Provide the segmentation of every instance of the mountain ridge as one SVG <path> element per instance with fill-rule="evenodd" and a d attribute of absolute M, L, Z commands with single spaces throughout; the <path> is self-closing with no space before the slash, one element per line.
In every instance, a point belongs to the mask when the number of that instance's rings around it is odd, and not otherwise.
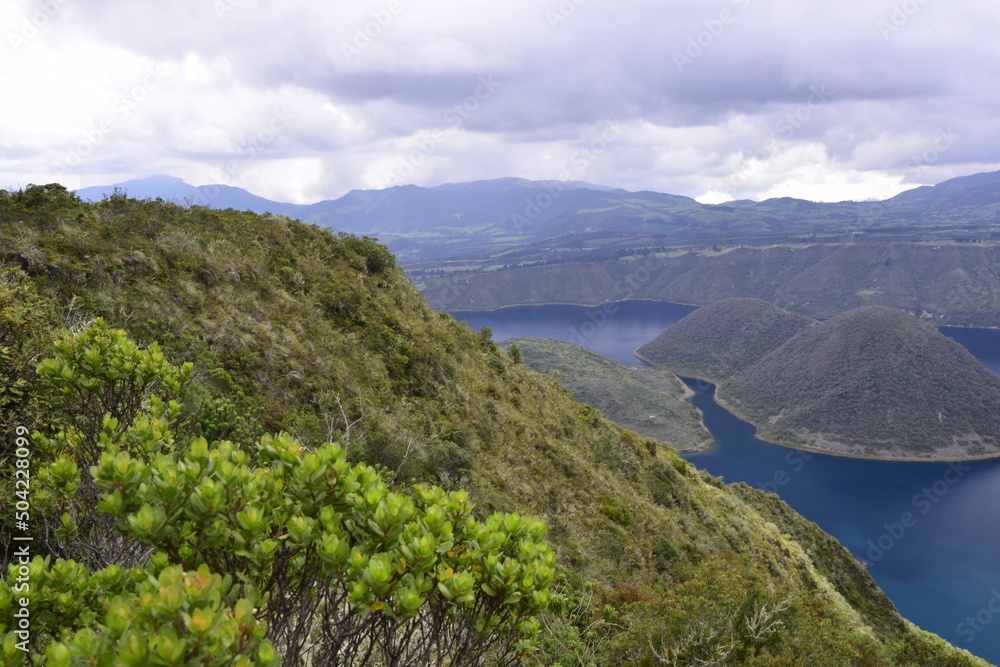
<path fill-rule="evenodd" d="M 752 365 L 779 347 L 786 341 L 816 322 L 809 318 L 786 311 L 760 299 L 738 298 L 717 302 L 699 309 L 697 317 L 685 317 L 636 350 L 635 356 L 645 361 L 662 365 L 665 358 L 670 358 L 670 365 L 682 374 L 724 380 Z"/>
<path fill-rule="evenodd" d="M 759 201 L 737 201 L 708 206 L 688 197 L 650 191 L 637 192 L 580 182 L 536 181 L 512 177 L 425 187 L 405 185 L 378 190 L 353 190 L 339 198 L 301 205 L 269 201 L 232 186 L 190 186 L 162 176 L 79 190 L 83 198 L 94 200 L 118 188 L 131 189 L 137 194 L 184 200 L 215 206 L 281 214 L 342 231 L 380 237 L 407 262 L 486 254 L 500 255 L 512 249 L 569 235 L 640 234 L 683 241 L 787 235 L 807 236 L 881 232 L 912 235 L 915 230 L 994 226 L 1000 219 L 1000 171 L 955 178 L 934 186 L 925 186 L 880 202 L 818 202 L 782 197 Z"/>

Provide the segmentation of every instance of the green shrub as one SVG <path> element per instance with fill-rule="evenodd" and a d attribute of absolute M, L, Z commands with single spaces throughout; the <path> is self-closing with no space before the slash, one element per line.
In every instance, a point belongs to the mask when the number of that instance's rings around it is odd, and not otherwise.
<path fill-rule="evenodd" d="M 156 394 L 178 394 L 192 369 L 167 364 L 155 346 L 141 350 L 124 335 L 99 321 L 79 335 L 56 343 L 56 356 L 39 364 L 40 379 L 67 402 L 55 436 L 36 435 L 37 445 L 52 456 L 37 470 L 39 511 L 65 548 L 102 567 L 89 567 L 71 560 L 38 557 L 31 563 L 32 647 L 50 664 L 270 664 L 280 656 L 288 665 L 307 660 L 324 664 L 428 663 L 432 657 L 450 664 L 503 663 L 532 653 L 540 626 L 536 617 L 548 607 L 555 555 L 542 540 L 546 529 L 541 521 L 516 514 L 495 514 L 478 521 L 465 491 L 448 492 L 433 486 L 415 486 L 404 494 L 390 491 L 380 472 L 364 464 L 350 465 L 341 446 L 330 443 L 309 450 L 288 434 L 262 437 L 249 453 L 230 442 L 178 441 L 172 429 L 181 414 L 179 405 Z M 24 660 L 15 626 L 0 625 L 3 652 L 12 660 Z M 18 565 L 11 565 L 8 581 L 0 583 L 0 616 L 13 606 Z"/>

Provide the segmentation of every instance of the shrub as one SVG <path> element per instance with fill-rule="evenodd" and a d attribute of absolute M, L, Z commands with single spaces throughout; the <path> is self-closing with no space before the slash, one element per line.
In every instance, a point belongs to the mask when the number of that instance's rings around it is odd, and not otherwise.
<path fill-rule="evenodd" d="M 143 350 L 99 321 L 80 334 L 56 343 L 56 356 L 39 364 L 41 379 L 79 412 L 60 414 L 64 427 L 51 438 L 38 434 L 35 439 L 55 456 L 41 465 L 37 475 L 40 510 L 57 541 L 90 563 L 38 557 L 32 563 L 33 650 L 43 651 L 49 664 L 270 664 L 280 655 L 286 664 L 508 664 L 534 651 L 539 627 L 537 616 L 547 608 L 555 555 L 543 541 L 545 526 L 539 519 L 498 513 L 478 521 L 465 491 L 448 492 L 434 486 L 416 486 L 404 493 L 390 491 L 381 473 L 365 464 L 350 465 L 341 446 L 330 442 L 310 451 L 287 433 L 262 437 L 249 452 L 227 441 L 210 443 L 204 438 L 178 443 L 172 430 L 181 413 L 176 401 L 166 402 L 156 393 L 178 393 L 192 370 L 167 364 L 155 346 Z M 12 565 L 8 582 L 0 582 L 0 613 L 12 607 L 18 567 Z M 22 658 L 14 626 L 0 625 L 4 653 Z M 97 456 L 84 475 L 93 477 L 90 487 L 83 486 L 81 468 Z"/>

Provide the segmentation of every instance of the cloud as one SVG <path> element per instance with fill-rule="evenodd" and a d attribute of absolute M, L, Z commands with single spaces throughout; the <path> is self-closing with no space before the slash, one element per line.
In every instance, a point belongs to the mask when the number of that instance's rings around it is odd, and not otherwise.
<path fill-rule="evenodd" d="M 372 0 L 333 4 L 310 0 L 183 0 L 155 5 L 114 0 L 81 3 L 77 0 L 0 1 L 6 74 L 0 75 L 5 104 L 0 113 L 0 183 L 62 179 L 74 188 L 167 171 L 193 182 L 229 182 L 276 198 L 303 201 L 339 196 L 351 188 L 380 187 L 393 178 L 423 184 L 514 175 L 535 178 L 573 177 L 633 189 L 655 189 L 691 196 L 865 198 L 1000 165 L 997 76 L 1000 65 L 1000 14 L 986 1 L 850 0 L 835 4 L 780 0 L 713 0 L 701 3 L 664 3 L 653 0 L 510 0 L 504 4 L 447 0 Z M 593 149 L 609 122 L 621 128 L 613 140 Z M 275 113 L 288 120 L 274 131 Z"/>

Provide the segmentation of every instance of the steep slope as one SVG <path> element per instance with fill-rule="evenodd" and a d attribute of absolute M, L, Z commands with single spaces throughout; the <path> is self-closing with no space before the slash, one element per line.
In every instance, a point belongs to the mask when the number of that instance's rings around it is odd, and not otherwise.
<path fill-rule="evenodd" d="M 666 329 L 656 338 L 640 347 L 636 352 L 636 356 L 651 363 L 688 375 L 723 380 L 749 367 L 794 336 L 814 324 L 814 320 L 791 313 L 760 299 L 737 298 L 720 301 L 695 311 Z"/>
<path fill-rule="evenodd" d="M 937 331 L 933 326 L 901 311 L 877 306 L 861 307 L 803 331 L 753 365 L 725 381 L 719 395 L 738 411 L 751 416 L 766 437 L 808 442 L 846 453 L 887 457 L 958 457 L 1000 454 L 1000 380 L 980 364 L 964 347 Z"/>
<path fill-rule="evenodd" d="M 654 368 L 626 366 L 586 348 L 566 342 L 533 338 L 519 338 L 506 341 L 500 347 L 509 350 L 516 345 L 526 365 L 539 372 L 552 375 L 581 402 L 602 411 L 607 418 L 645 438 L 655 440 L 681 452 L 698 450 L 710 444 L 711 436 L 702 424 L 697 410 L 685 400 L 689 392 L 673 373 Z"/>
<path fill-rule="evenodd" d="M 639 664 L 652 659 L 651 650 L 673 651 L 688 664 L 727 652 L 729 664 L 907 664 L 974 665 L 982 662 L 908 626 L 850 554 L 772 496 L 726 486 L 660 447 L 620 428 L 570 398 L 562 388 L 509 358 L 488 339 L 429 309 L 381 245 L 280 218 L 121 199 L 86 205 L 56 185 L 0 194 L 0 341 L 7 371 L 4 376 L 5 424 L 42 425 L 51 406 L 29 399 L 37 379 L 31 370 L 60 324 L 76 329 L 97 315 L 126 330 L 142 345 L 159 341 L 169 359 L 194 361 L 194 385 L 182 398 L 182 416 L 191 432 L 244 445 L 268 430 L 290 430 L 308 447 L 331 439 L 345 443 L 350 459 L 374 463 L 395 480 L 426 480 L 468 488 L 482 514 L 498 508 L 543 516 L 559 558 L 560 586 L 545 624 L 544 664 L 568 660 Z M 691 643 L 692 626 L 708 639 Z"/>
<path fill-rule="evenodd" d="M 859 243 L 762 248 L 737 248 L 722 254 L 690 252 L 679 255 L 651 255 L 599 261 L 559 263 L 431 279 L 419 286 L 430 301 L 446 303 L 453 309 L 491 309 L 509 305 L 541 303 L 598 304 L 612 299 L 643 298 L 703 305 L 730 298 L 742 297 L 763 299 L 812 317 L 830 317 L 863 305 L 884 305 L 932 316 L 937 324 L 988 327 L 1000 326 L 1000 246 L 971 244 Z"/>

